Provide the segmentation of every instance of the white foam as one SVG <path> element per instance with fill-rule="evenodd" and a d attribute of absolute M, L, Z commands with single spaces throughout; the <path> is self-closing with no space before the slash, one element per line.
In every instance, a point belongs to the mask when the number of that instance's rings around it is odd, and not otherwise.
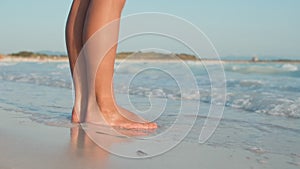
<path fill-rule="evenodd" d="M 297 66 L 296 65 L 288 64 L 279 65 L 273 64 L 275 65 L 258 65 L 240 66 L 235 65 L 233 66 L 225 68 L 228 69 L 226 70 L 242 73 L 252 73 L 269 74 L 281 73 L 288 72 L 294 72 L 299 70 Z"/>
<path fill-rule="evenodd" d="M 13 66 L 18 64 L 19 63 L 13 62 L 0 62 L 0 66 Z"/>
<path fill-rule="evenodd" d="M 285 64 L 280 67 L 283 69 L 289 71 L 297 71 L 298 69 L 299 68 L 295 65 L 289 64 Z"/>
<path fill-rule="evenodd" d="M 61 64 L 57 65 L 57 68 L 62 69 L 68 69 L 69 68 L 69 64 L 67 63 L 63 64 Z"/>

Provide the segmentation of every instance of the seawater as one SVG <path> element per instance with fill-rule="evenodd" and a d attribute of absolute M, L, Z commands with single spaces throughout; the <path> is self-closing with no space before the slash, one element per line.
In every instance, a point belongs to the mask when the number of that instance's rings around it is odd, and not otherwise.
<path fill-rule="evenodd" d="M 257 153 L 273 153 L 285 155 L 291 157 L 300 156 L 300 64 L 285 64 L 273 63 L 265 64 L 249 63 L 245 64 L 223 64 L 226 77 L 227 95 L 223 117 L 219 126 L 213 136 L 208 140 L 207 144 L 232 148 L 239 147 Z M 180 99 L 191 104 L 200 104 L 200 110 L 195 125 L 184 141 L 197 143 L 201 128 L 208 112 L 211 100 L 215 96 L 211 96 L 211 85 L 207 70 L 200 62 L 187 62 L 195 78 L 200 91 L 186 91 L 182 94 L 176 81 L 188 83 L 185 79 L 186 74 L 181 71 L 180 67 L 182 63 L 170 62 L 125 62 L 127 63 L 117 62 L 114 79 L 116 97 L 123 96 L 128 96 L 136 110 L 145 111 L 151 107 L 150 98 L 157 99 L 168 99 L 168 105 L 157 120 L 161 132 L 168 129 L 176 119 L 177 114 L 180 107 Z M 22 63 L 0 62 L 0 112 L 21 112 L 25 115 L 19 118 L 29 118 L 37 122 L 45 124 L 66 127 L 71 126 L 70 117 L 73 101 L 72 82 L 68 63 Z M 176 80 L 164 72 L 156 69 L 144 71 L 135 76 L 128 87 L 124 82 L 127 78 L 131 78 L 133 73 L 149 65 L 153 66 L 168 67 L 176 76 Z M 194 118 L 188 116 L 188 111 L 185 121 Z M 211 64 L 212 71 L 218 65 Z M 181 126 L 186 124 L 182 121 Z"/>

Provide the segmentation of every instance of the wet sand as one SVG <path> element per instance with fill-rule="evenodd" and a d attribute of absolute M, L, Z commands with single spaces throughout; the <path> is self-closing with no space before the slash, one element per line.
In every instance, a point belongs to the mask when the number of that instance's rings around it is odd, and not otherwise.
<path fill-rule="evenodd" d="M 85 133 L 79 126 L 65 127 L 48 126 L 31 121 L 26 114 L 16 112 L 12 112 L 8 110 L 1 110 L 0 115 L 0 169 L 59 169 L 90 169 L 109 168 L 113 169 L 134 168 L 163 169 L 167 168 L 178 169 L 186 168 L 193 169 L 222 169 L 226 168 L 237 169 L 267 168 L 278 169 L 287 167 L 292 168 L 296 168 L 300 165 L 282 163 L 284 157 L 279 154 L 272 154 L 267 157 L 261 152 L 257 150 L 248 151 L 244 150 L 198 144 L 194 143 L 182 142 L 178 146 L 167 152 L 158 156 L 144 159 L 133 159 L 121 157 L 111 154 L 97 146 L 94 142 L 89 139 Z M 130 144 L 126 142 L 122 142 L 122 139 L 117 139 L 111 136 L 110 145 L 113 149 L 117 149 L 120 145 L 125 146 Z M 137 150 L 132 150 L 143 156 L 144 152 Z M 151 149 L 156 147 L 147 147 Z"/>

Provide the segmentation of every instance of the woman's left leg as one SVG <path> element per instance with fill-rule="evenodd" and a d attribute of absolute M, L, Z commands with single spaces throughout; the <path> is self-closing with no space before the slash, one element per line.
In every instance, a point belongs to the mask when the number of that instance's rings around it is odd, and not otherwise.
<path fill-rule="evenodd" d="M 74 75 L 73 70 L 74 72 L 75 65 L 83 46 L 83 42 L 82 37 L 84 24 L 89 3 L 89 0 L 73 0 L 73 1 L 66 25 L 66 43 L 68 54 L 70 65 L 72 75 Z M 74 107 L 79 107 L 77 108 L 79 111 L 81 104 L 81 92 L 77 85 L 74 84 L 75 88 L 75 102 Z M 72 121 L 75 122 L 79 122 L 79 121 L 75 112 L 75 108 L 73 108 L 72 117 Z M 81 69 L 81 71 L 85 71 L 85 69 Z"/>

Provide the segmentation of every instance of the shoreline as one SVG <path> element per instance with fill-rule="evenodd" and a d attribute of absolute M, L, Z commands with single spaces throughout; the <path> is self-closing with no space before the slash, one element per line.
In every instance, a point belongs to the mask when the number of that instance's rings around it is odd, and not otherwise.
<path fill-rule="evenodd" d="M 247 60 L 212 60 L 208 59 L 198 60 L 193 60 L 173 59 L 122 59 L 116 58 L 116 62 L 128 61 L 131 62 L 158 62 L 172 62 L 170 63 L 178 62 L 182 61 L 191 63 L 192 62 L 198 63 L 213 64 L 264 64 L 268 63 L 287 64 L 300 64 L 300 60 L 261 60 L 257 61 Z M 64 57 L 65 58 L 54 57 L 56 58 L 35 58 L 15 57 L 6 56 L 2 58 L 0 58 L 0 63 L 3 62 L 52 62 L 69 62 L 69 59 Z"/>
<path fill-rule="evenodd" d="M 0 58 L 0 62 L 69 62 L 68 58 L 34 58 L 18 57 L 14 57 L 6 56 L 2 58 Z"/>

